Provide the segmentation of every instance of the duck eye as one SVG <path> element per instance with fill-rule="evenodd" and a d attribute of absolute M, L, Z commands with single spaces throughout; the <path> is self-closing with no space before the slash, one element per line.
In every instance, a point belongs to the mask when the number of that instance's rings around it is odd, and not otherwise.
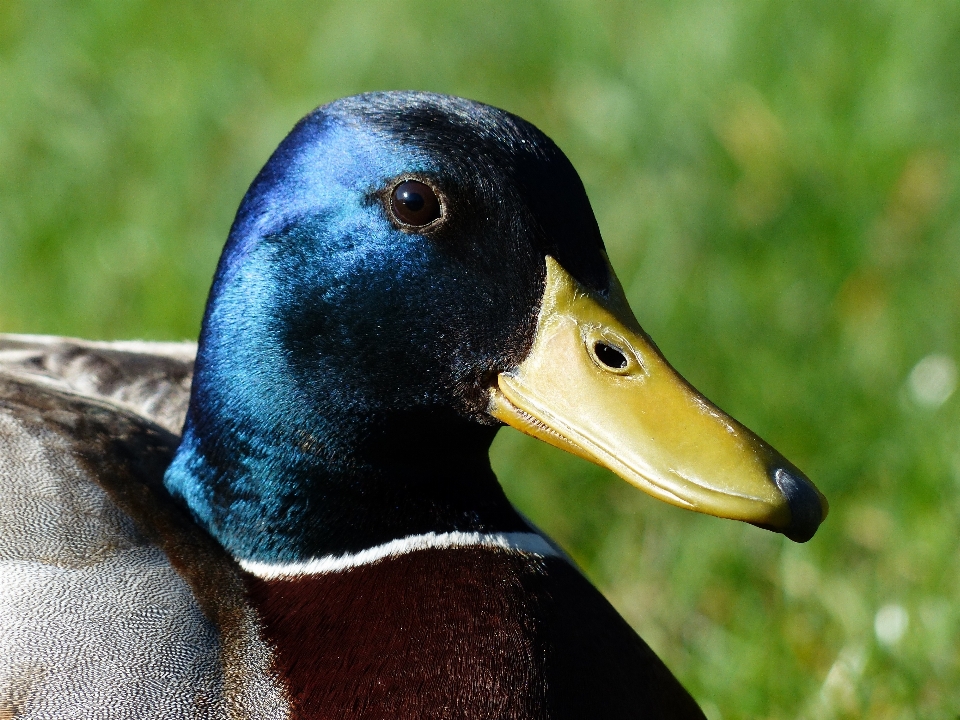
<path fill-rule="evenodd" d="M 613 369 L 622 369 L 626 367 L 627 363 L 627 358 L 617 349 L 605 343 L 597 342 L 594 349 L 597 357 L 603 364 Z"/>
<path fill-rule="evenodd" d="M 423 182 L 412 180 L 408 180 L 401 183 L 394 188 L 391 198 L 391 204 L 394 215 L 404 224 L 416 227 L 423 227 L 438 219 L 442 216 L 442 209 L 438 198 L 434 190 Z"/>

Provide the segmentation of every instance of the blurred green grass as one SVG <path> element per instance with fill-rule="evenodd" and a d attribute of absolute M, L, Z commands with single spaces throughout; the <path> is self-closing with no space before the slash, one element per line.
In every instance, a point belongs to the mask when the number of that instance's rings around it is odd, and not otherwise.
<path fill-rule="evenodd" d="M 568 153 L 584 179 L 613 261 L 642 323 L 681 372 L 716 402 L 770 441 L 814 478 L 831 500 L 832 514 L 816 538 L 802 547 L 753 527 L 686 513 L 655 502 L 597 468 L 506 430 L 494 446 L 495 468 L 517 504 L 563 544 L 704 705 L 710 718 L 957 718 L 960 708 L 960 395 L 950 395 L 960 350 L 960 11 L 947 0 L 588 2 L 233 2 L 79 2 L 5 0 L 0 12 L 0 330 L 115 338 L 194 338 L 210 276 L 240 196 L 260 166 L 297 118 L 325 100 L 372 89 L 415 88 L 463 95 L 504 107 L 538 124 Z"/>

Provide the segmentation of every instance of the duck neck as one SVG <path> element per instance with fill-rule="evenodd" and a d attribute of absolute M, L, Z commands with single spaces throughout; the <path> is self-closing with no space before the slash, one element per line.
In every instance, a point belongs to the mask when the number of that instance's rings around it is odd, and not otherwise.
<path fill-rule="evenodd" d="M 208 390 L 210 378 L 199 372 L 181 446 L 164 479 L 170 492 L 187 504 L 195 517 L 236 559 L 275 563 L 300 562 L 319 557 L 352 553 L 406 537 L 428 533 L 463 532 L 497 533 L 529 530 L 505 496 L 489 464 L 488 451 L 496 429 L 467 421 L 450 412 L 418 410 L 383 413 L 361 408 L 336 407 L 319 414 L 316 407 L 286 405 L 278 392 L 274 409 L 251 408 Z"/>

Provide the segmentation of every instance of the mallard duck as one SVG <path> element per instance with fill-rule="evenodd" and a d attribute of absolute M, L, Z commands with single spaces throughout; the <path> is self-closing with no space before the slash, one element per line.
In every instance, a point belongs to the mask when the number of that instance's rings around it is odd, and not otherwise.
<path fill-rule="evenodd" d="M 644 491 L 681 507 L 748 522 L 805 542 L 828 511 L 824 497 L 796 467 L 697 392 L 673 370 L 634 318 L 610 264 L 582 183 L 565 155 L 534 126 L 504 111 L 468 100 L 426 93 L 390 92 L 351 97 L 323 106 L 301 120 L 273 154 L 243 199 L 216 271 L 195 354 L 192 344 L 93 343 L 46 337 L 4 336 L 0 349 L 0 718 L 702 718 L 696 702 L 560 549 L 510 505 L 490 468 L 487 448 L 504 423 L 606 467 Z"/>

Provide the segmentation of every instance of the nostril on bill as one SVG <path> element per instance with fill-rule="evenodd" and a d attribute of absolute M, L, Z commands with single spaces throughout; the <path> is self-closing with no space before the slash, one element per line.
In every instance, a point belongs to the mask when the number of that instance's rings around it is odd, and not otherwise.
<path fill-rule="evenodd" d="M 610 368 L 619 370 L 625 368 L 628 362 L 626 356 L 619 350 L 603 342 L 597 342 L 594 347 L 594 351 L 600 362 Z"/>
<path fill-rule="evenodd" d="M 820 496 L 809 481 L 802 474 L 783 468 L 778 468 L 772 473 L 774 481 L 787 500 L 791 513 L 791 524 L 789 529 L 783 533 L 794 542 L 805 542 L 813 536 L 824 518 L 824 510 Z"/>

